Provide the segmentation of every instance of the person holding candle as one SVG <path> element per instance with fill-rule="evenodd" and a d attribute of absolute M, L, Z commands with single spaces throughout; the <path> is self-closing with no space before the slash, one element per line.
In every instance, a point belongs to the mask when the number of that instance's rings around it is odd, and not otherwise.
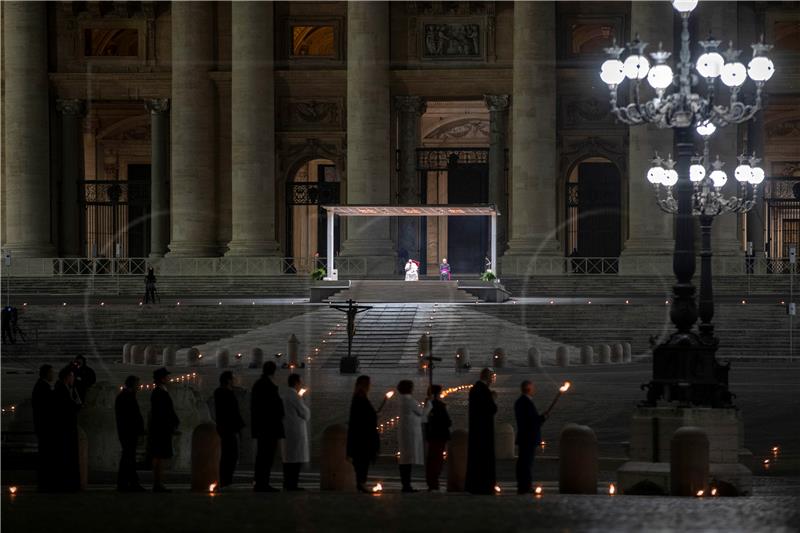
<path fill-rule="evenodd" d="M 219 468 L 220 472 L 219 489 L 232 484 L 239 451 L 239 436 L 242 429 L 245 425 L 240 413 L 238 400 L 234 391 L 234 374 L 230 371 L 225 371 L 220 376 L 219 380 L 220 386 L 214 391 L 215 418 L 217 431 L 220 437 L 221 451 Z"/>
<path fill-rule="evenodd" d="M 384 406 L 388 396 L 385 396 L 381 405 L 376 412 L 368 397 L 371 381 L 369 376 L 361 375 L 356 380 L 350 409 L 347 433 L 346 453 L 348 458 L 352 463 L 355 471 L 356 487 L 359 492 L 369 494 L 370 492 L 366 487 L 369 465 L 376 460 L 380 447 L 380 440 L 377 425 L 377 415 Z"/>
<path fill-rule="evenodd" d="M 283 447 L 284 490 L 291 491 L 298 491 L 303 490 L 298 485 L 302 464 L 310 461 L 308 430 L 308 423 L 311 414 L 310 410 L 303 401 L 301 394 L 303 387 L 301 376 L 293 372 L 288 378 L 288 388 L 283 398 L 285 415 L 283 420 L 285 436 Z"/>
<path fill-rule="evenodd" d="M 148 454 L 152 461 L 153 473 L 153 492 L 171 492 L 163 484 L 164 471 L 166 464 L 173 455 L 173 437 L 179 426 L 179 420 L 174 409 L 173 403 L 166 387 L 168 381 L 169 371 L 163 367 L 153 372 L 154 386 L 151 395 L 151 408 L 148 437 Z"/>
<path fill-rule="evenodd" d="M 426 462 L 426 479 L 429 491 L 439 491 L 439 479 L 443 465 L 446 444 L 450 437 L 450 428 L 452 424 L 445 404 L 441 399 L 442 389 L 441 385 L 431 385 L 428 400 L 425 406 L 425 437 L 428 443 Z"/>
<path fill-rule="evenodd" d="M 518 455 L 516 466 L 517 494 L 528 494 L 533 491 L 532 474 L 536 448 L 541 443 L 541 427 L 548 416 L 540 415 L 537 410 L 532 398 L 535 392 L 535 387 L 531 381 L 525 380 L 520 384 L 521 394 L 514 404 L 514 409 L 517 427 L 516 442 L 518 449 Z"/>
<path fill-rule="evenodd" d="M 275 492 L 279 490 L 270 485 L 270 474 L 279 441 L 285 437 L 283 422 L 284 414 L 284 406 L 277 387 L 273 380 L 277 367 L 273 361 L 267 361 L 263 366 L 262 376 L 253 385 L 251 396 L 251 425 L 253 438 L 257 439 L 257 449 L 254 472 L 255 481 L 254 488 L 255 492 Z"/>
<path fill-rule="evenodd" d="M 412 465 L 422 465 L 424 461 L 422 426 L 423 409 L 413 397 L 413 382 L 409 380 L 403 380 L 398 383 L 397 389 L 400 401 L 400 419 L 398 425 L 398 444 L 399 456 L 398 461 L 402 487 L 402 492 L 409 493 L 416 492 L 411 483 Z"/>
<path fill-rule="evenodd" d="M 495 375 L 492 369 L 484 368 L 480 374 L 480 378 L 470 390 L 468 409 L 469 430 L 465 487 L 466 491 L 475 494 L 490 495 L 495 494 L 496 477 L 495 462 L 494 420 L 497 410 L 497 406 L 495 402 L 496 393 L 490 389 Z"/>

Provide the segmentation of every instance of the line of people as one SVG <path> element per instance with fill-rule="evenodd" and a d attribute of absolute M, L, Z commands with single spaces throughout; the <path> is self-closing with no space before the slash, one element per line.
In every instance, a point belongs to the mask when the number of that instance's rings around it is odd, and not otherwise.
<path fill-rule="evenodd" d="M 275 382 L 276 364 L 268 360 L 251 391 L 251 433 L 256 442 L 254 490 L 258 492 L 276 492 L 270 481 L 275 455 L 280 445 L 283 459 L 283 489 L 289 491 L 304 490 L 298 485 L 302 466 L 310 460 L 308 428 L 311 412 L 303 400 L 303 382 L 300 374 L 290 373 L 283 395 Z M 95 375 L 88 373 L 85 358 L 61 370 L 55 386 L 53 366 L 43 365 L 33 393 L 34 424 L 39 444 L 39 488 L 43 491 L 72 491 L 80 489 L 77 414 Z M 397 430 L 399 470 L 403 492 L 416 492 L 411 483 L 413 465 L 424 465 L 428 491 L 439 491 L 439 482 L 452 423 L 439 385 L 430 385 L 424 403 L 413 398 L 414 383 L 403 379 L 397 386 L 400 414 Z M 496 483 L 494 437 L 494 418 L 497 411 L 496 392 L 490 388 L 494 381 L 494 371 L 486 368 L 469 391 L 469 431 L 467 457 L 466 490 L 474 494 L 494 494 Z M 369 399 L 371 379 L 364 374 L 356 379 L 348 421 L 346 456 L 354 468 L 357 491 L 370 493 L 366 485 L 370 465 L 376 461 L 380 451 L 378 413 L 385 407 L 387 395 L 376 410 Z M 154 371 L 147 433 L 146 458 L 153 468 L 153 492 L 170 492 L 164 483 L 164 471 L 174 454 L 173 441 L 180 423 L 167 387 L 169 372 L 165 367 Z M 115 401 L 117 431 L 122 450 L 119 465 L 117 489 L 124 492 L 144 491 L 137 474 L 136 456 L 139 440 L 145 433 L 145 423 L 138 404 L 139 377 L 129 375 Z M 215 421 L 221 444 L 219 488 L 232 485 L 238 458 L 241 432 L 245 427 L 234 388 L 235 380 L 231 370 L 220 374 L 219 387 L 214 391 Z M 532 399 L 533 384 L 526 380 L 521 383 L 521 395 L 514 404 L 519 452 L 516 471 L 519 494 L 532 491 L 532 469 L 536 448 L 541 440 L 541 426 L 547 417 L 538 413 Z M 80 387 L 75 375 L 82 375 Z"/>

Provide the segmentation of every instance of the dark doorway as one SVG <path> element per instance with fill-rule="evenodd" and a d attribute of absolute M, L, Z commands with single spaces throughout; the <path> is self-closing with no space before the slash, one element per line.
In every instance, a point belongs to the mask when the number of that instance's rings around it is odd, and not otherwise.
<path fill-rule="evenodd" d="M 489 222 L 487 217 L 448 217 L 447 235 L 448 258 L 454 277 L 466 274 L 478 274 L 483 270 L 484 258 L 488 252 Z M 448 204 L 455 205 L 479 204 L 488 202 L 488 163 L 459 163 L 455 162 L 448 167 L 447 187 L 448 193 Z"/>
<path fill-rule="evenodd" d="M 621 250 L 621 179 L 618 169 L 613 163 L 595 162 L 579 163 L 578 174 L 578 211 L 577 252 L 580 257 L 601 257 L 605 258 L 618 257 Z"/>
<path fill-rule="evenodd" d="M 150 188 L 151 166 L 147 164 L 129 164 L 128 169 L 129 194 L 128 203 L 128 257 L 134 257 L 139 258 L 148 256 L 150 251 L 150 201 L 149 194 Z"/>

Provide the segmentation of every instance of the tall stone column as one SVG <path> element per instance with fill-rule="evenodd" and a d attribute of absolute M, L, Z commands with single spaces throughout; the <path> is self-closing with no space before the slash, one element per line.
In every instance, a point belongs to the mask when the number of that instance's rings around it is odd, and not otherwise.
<path fill-rule="evenodd" d="M 213 20 L 214 4 L 210 2 L 189 1 L 172 3 L 172 74 L 171 125 L 171 237 L 169 257 L 203 257 L 217 255 L 215 192 L 215 149 L 214 92 L 208 72 L 213 66 Z"/>
<path fill-rule="evenodd" d="M 420 180 L 416 165 L 416 151 L 420 143 L 420 116 L 426 111 L 426 101 L 420 96 L 396 96 L 394 99 L 398 117 L 399 149 L 398 203 L 405 205 L 419 204 L 421 200 Z M 403 251 L 411 258 L 420 258 L 423 244 L 420 240 L 420 219 L 413 217 L 399 217 L 398 222 L 398 250 Z"/>
<path fill-rule="evenodd" d="M 674 246 L 673 229 L 674 217 L 661 211 L 657 204 L 655 193 L 652 186 L 646 179 L 647 170 L 651 167 L 655 150 L 664 158 L 673 151 L 673 130 L 659 128 L 649 124 L 629 127 L 628 184 L 628 220 L 629 234 L 620 258 L 620 274 L 672 274 L 672 255 Z M 673 50 L 673 28 L 674 10 L 669 3 L 653 2 L 631 2 L 631 33 L 646 36 L 650 44 L 646 53 L 657 49 L 660 40 L 665 50 Z"/>
<path fill-rule="evenodd" d="M 278 246 L 275 235 L 276 196 L 275 191 L 274 76 L 273 30 L 274 22 L 272 2 L 233 2 L 232 7 L 232 75 L 231 96 L 232 118 L 232 237 L 226 256 L 261 256 L 278 254 Z"/>
<path fill-rule="evenodd" d="M 489 111 L 490 122 L 489 145 L 489 202 L 495 204 L 501 215 L 497 219 L 497 239 L 498 255 L 502 254 L 507 246 L 507 238 L 508 204 L 507 199 L 505 165 L 505 155 L 507 144 L 507 131 L 509 100 L 509 95 L 484 95 L 484 100 Z"/>
<path fill-rule="evenodd" d="M 561 253 L 556 237 L 556 109 L 555 32 L 555 2 L 515 2 L 514 7 L 512 125 L 512 167 L 511 186 L 510 239 L 502 271 L 509 274 L 514 267 L 524 274 L 529 263 L 538 256 L 553 256 Z"/>
<path fill-rule="evenodd" d="M 81 122 L 85 109 L 82 101 L 77 99 L 59 99 L 55 105 L 61 116 L 61 194 L 59 228 L 59 255 L 63 257 L 75 257 L 83 255 L 80 246 L 80 226 L 79 203 L 81 190 L 79 182 L 82 178 L 83 159 L 82 146 L 82 140 L 83 130 Z"/>
<path fill-rule="evenodd" d="M 151 185 L 150 196 L 151 200 L 150 215 L 150 257 L 163 257 L 167 251 L 170 230 L 169 197 L 169 98 L 145 100 L 145 107 L 150 112 L 151 124 Z"/>
<path fill-rule="evenodd" d="M 390 96 L 389 47 L 389 10 L 388 1 L 350 2 L 347 7 L 347 204 L 388 204 L 390 200 Z M 395 251 L 391 240 L 389 218 L 353 218 L 347 220 L 347 238 L 342 247 L 342 255 L 367 257 L 367 267 L 371 274 L 389 274 L 394 271 Z"/>
<path fill-rule="evenodd" d="M 17 257 L 52 257 L 56 253 L 51 241 L 50 165 L 47 44 L 48 40 L 46 6 L 45 2 L 4 2 L 2 25 L 4 84 L 4 99 L 3 103 L 5 155 L 5 249 Z"/>
<path fill-rule="evenodd" d="M 752 210 L 747 213 L 747 241 L 752 242 L 754 252 L 756 257 L 764 257 L 765 245 L 764 200 L 764 185 L 763 183 L 758 187 L 757 200 Z M 748 122 L 748 143 L 746 147 L 748 154 L 756 153 L 756 157 L 762 160 L 759 165 L 762 169 L 766 169 L 764 162 L 764 134 L 763 111 L 759 111 L 756 115 L 755 119 Z"/>

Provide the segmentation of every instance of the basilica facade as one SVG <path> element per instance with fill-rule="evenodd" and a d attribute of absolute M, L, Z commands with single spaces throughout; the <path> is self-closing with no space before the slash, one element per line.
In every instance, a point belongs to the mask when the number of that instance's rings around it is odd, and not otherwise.
<path fill-rule="evenodd" d="M 146 258 L 152 264 L 211 264 L 242 259 L 268 273 L 312 271 L 327 253 L 325 205 L 494 204 L 498 210 L 499 271 L 504 275 L 559 273 L 574 258 L 591 258 L 599 273 L 668 273 L 673 245 L 673 217 L 660 211 L 645 175 L 655 152 L 672 153 L 672 131 L 620 125 L 609 112 L 609 93 L 598 72 L 608 46 L 631 41 L 637 35 L 671 51 L 679 41 L 679 27 L 670 2 L 3 2 L 2 249 L 17 258 Z M 711 151 L 732 165 L 742 152 L 759 154 L 767 177 L 751 213 L 718 217 L 713 227 L 715 256 L 740 261 L 749 246 L 764 264 L 780 264 L 800 241 L 800 10 L 795 2 L 700 2 L 691 25 L 695 37 L 711 34 L 745 51 L 764 34 L 777 72 L 766 88 L 765 109 L 748 125 L 721 128 L 711 140 Z M 479 273 L 486 267 L 488 222 L 478 217 L 337 218 L 332 237 L 341 270 L 359 274 L 392 275 L 407 258 L 416 258 L 431 274 L 444 256 L 458 273 Z M 740 98 L 752 100 L 754 88 L 745 84 Z"/>

